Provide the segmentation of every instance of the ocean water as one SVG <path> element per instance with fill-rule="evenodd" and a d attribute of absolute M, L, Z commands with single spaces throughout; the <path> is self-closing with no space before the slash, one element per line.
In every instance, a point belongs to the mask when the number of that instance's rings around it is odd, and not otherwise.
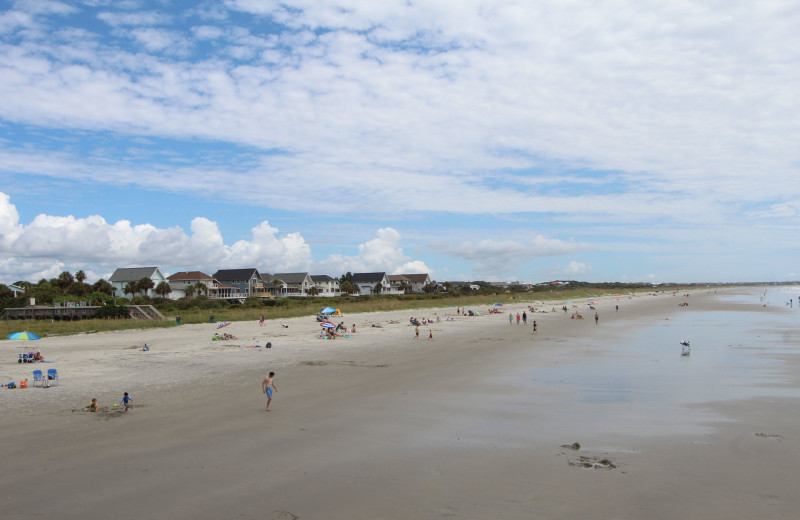
<path fill-rule="evenodd" d="M 574 346 L 567 340 L 548 352 L 545 363 L 526 364 L 524 360 L 496 377 L 493 384 L 504 387 L 500 398 L 485 405 L 484 413 L 473 424 L 474 439 L 488 442 L 502 437 L 511 442 L 523 442 L 533 436 L 555 437 L 568 443 L 588 438 L 608 438 L 618 435 L 662 435 L 711 433 L 717 423 L 731 420 L 703 404 L 760 397 L 800 398 L 799 377 L 790 368 L 786 360 L 800 353 L 800 309 L 784 307 L 783 302 L 790 292 L 776 290 L 768 291 L 766 300 L 774 301 L 765 308 L 749 304 L 758 303 L 763 291 L 715 296 L 723 301 L 743 304 L 739 310 L 715 311 L 692 310 L 642 328 L 633 328 L 616 345 L 587 338 L 579 339 L 581 351 L 587 354 L 585 358 L 576 360 L 572 354 L 564 355 Z M 683 357 L 680 342 L 684 338 L 691 342 L 690 354 Z"/>

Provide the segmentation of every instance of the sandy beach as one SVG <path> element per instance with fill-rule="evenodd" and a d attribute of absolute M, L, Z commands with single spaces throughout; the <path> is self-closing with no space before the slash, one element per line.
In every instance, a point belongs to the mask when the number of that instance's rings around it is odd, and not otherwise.
<path fill-rule="evenodd" d="M 4 383 L 29 378 L 29 389 L 0 389 L 1 510 L 3 518 L 97 518 L 422 519 L 478 519 L 581 518 L 585 519 L 796 518 L 799 504 L 796 489 L 800 434 L 798 359 L 800 310 L 787 308 L 772 287 L 768 306 L 760 305 L 757 288 L 607 298 L 569 302 L 567 315 L 559 309 L 567 302 L 506 303 L 502 313 L 447 317 L 455 308 L 346 315 L 339 320 L 358 331 L 335 340 L 321 340 L 314 316 L 275 322 L 236 322 L 220 330 L 237 336 L 235 340 L 211 341 L 217 324 L 48 338 L 32 343 L 0 341 L 0 377 Z M 32 369 L 57 368 L 61 379 L 48 389 L 30 388 Z M 275 370 L 277 391 L 269 413 L 260 386 L 265 373 Z M 17 364 L 18 352 L 40 350 L 51 364 Z M 509 324 L 508 314 L 527 311 L 529 304 L 547 312 L 528 313 L 527 325 Z M 410 316 L 433 319 L 415 340 Z M 128 414 L 113 406 L 128 391 L 135 405 Z M 107 411 L 92 413 L 83 410 L 94 397 Z M 692 339 L 691 355 L 682 357 L 679 339 Z M 570 319 L 578 310 L 586 319 Z"/>

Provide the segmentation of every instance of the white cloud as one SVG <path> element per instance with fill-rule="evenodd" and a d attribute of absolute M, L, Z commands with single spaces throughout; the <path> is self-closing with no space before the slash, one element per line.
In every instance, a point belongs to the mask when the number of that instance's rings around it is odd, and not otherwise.
<path fill-rule="evenodd" d="M 238 268 L 254 266 L 267 272 L 300 272 L 312 270 L 316 273 L 336 275 L 348 271 L 431 272 L 422 261 L 409 258 L 399 246 L 400 234 L 392 228 L 378 229 L 377 237 L 358 246 L 357 254 L 351 256 L 333 255 L 321 262 L 313 262 L 311 248 L 300 233 L 282 233 L 265 221 L 252 228 L 250 238 L 227 245 L 216 223 L 204 217 L 193 218 L 189 235 L 179 227 L 159 228 L 149 224 L 133 224 L 125 219 L 111 224 L 99 215 L 82 218 L 39 215 L 28 225 L 20 224 L 18 212 L 5 193 L 0 193 L 0 274 L 1 279 L 29 279 L 54 276 L 65 269 L 74 271 L 81 268 L 88 273 L 111 271 L 118 267 L 141 265 L 156 265 L 168 272 L 172 270 L 200 270 L 211 274 L 219 268 Z"/>
<path fill-rule="evenodd" d="M 15 9 L 34 14 L 55 14 L 62 15 L 74 13 L 78 10 L 74 7 L 64 3 L 50 0 L 15 0 L 14 5 Z"/>
<path fill-rule="evenodd" d="M 566 276 L 584 276 L 592 273 L 592 269 L 589 264 L 575 261 L 570 261 L 566 268 L 562 269 L 562 274 Z"/>
<path fill-rule="evenodd" d="M 353 256 L 347 256 L 335 254 L 320 262 L 314 264 L 313 269 L 317 272 L 343 273 L 348 272 L 386 272 L 391 274 L 404 273 L 432 273 L 422 260 L 413 260 L 405 254 L 399 245 L 401 236 L 394 228 L 382 228 L 377 231 L 377 237 L 358 246 L 358 254 Z"/>
<path fill-rule="evenodd" d="M 161 13 L 152 12 L 102 12 L 97 15 L 97 18 L 114 27 L 125 26 L 142 26 L 163 25 L 171 22 L 171 18 Z"/>
<path fill-rule="evenodd" d="M 564 255 L 588 249 L 589 245 L 584 243 L 564 241 L 557 239 L 551 239 L 538 235 L 528 242 L 523 242 L 512 240 L 502 240 L 486 239 L 475 243 L 469 242 L 453 245 L 440 243 L 433 246 L 434 251 L 453 257 L 475 262 L 474 271 L 479 274 L 494 274 L 513 273 L 520 264 L 543 257 Z"/>

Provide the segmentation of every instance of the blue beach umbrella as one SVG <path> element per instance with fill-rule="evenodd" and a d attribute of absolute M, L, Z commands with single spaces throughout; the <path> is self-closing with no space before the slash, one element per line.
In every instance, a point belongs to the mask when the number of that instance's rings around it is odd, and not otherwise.
<path fill-rule="evenodd" d="M 17 332 L 7 335 L 8 339 L 17 340 L 38 340 L 42 338 L 30 332 L 23 331 L 21 332 Z"/>
<path fill-rule="evenodd" d="M 331 314 L 335 312 L 337 310 L 335 309 L 330 307 L 326 307 L 319 312 L 322 314 Z"/>
<path fill-rule="evenodd" d="M 501 303 L 495 303 L 492 305 L 497 306 L 503 306 L 503 304 Z"/>

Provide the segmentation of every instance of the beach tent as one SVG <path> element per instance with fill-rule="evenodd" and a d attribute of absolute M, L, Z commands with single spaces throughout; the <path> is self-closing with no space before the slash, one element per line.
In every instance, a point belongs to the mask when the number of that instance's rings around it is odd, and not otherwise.
<path fill-rule="evenodd" d="M 336 312 L 337 310 L 335 309 L 330 307 L 326 307 L 320 311 L 320 314 L 332 314 Z"/>
<path fill-rule="evenodd" d="M 341 311 L 339 309 L 335 309 L 333 313 L 332 314 L 337 316 L 341 316 Z"/>

